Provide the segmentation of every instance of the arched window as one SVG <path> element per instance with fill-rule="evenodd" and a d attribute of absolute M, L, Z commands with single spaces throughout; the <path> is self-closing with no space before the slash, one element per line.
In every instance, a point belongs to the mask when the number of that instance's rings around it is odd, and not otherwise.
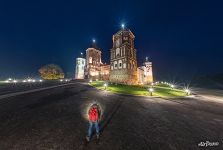
<path fill-rule="evenodd" d="M 120 56 L 120 48 L 117 48 L 116 51 L 116 56 Z"/>
<path fill-rule="evenodd" d="M 114 69 L 117 69 L 117 61 L 115 61 L 114 64 Z"/>
<path fill-rule="evenodd" d="M 92 63 L 92 57 L 89 57 L 89 63 Z"/>
<path fill-rule="evenodd" d="M 118 63 L 118 67 L 121 68 L 122 68 L 122 60 L 119 60 Z"/>
<path fill-rule="evenodd" d="M 123 68 L 126 68 L 126 63 L 123 63 Z"/>

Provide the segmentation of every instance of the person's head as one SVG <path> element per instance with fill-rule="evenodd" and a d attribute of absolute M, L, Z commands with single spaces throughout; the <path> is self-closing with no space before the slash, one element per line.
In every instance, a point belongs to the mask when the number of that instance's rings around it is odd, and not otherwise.
<path fill-rule="evenodd" d="M 93 104 L 92 102 L 93 106 L 95 104 L 97 104 L 97 100 L 93 100 Z"/>

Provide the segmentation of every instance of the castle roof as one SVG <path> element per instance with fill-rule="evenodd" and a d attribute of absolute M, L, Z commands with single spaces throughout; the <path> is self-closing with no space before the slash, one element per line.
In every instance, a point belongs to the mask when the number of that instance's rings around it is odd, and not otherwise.
<path fill-rule="evenodd" d="M 127 32 L 128 33 L 134 38 L 135 38 L 135 37 L 131 30 L 127 28 L 122 28 L 122 29 L 118 31 L 118 32 L 114 34 L 114 36 L 118 35 L 122 35 L 122 34 Z"/>

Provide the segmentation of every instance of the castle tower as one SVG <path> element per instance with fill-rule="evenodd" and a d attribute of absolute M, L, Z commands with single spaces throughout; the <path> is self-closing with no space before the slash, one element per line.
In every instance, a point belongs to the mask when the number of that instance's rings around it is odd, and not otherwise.
<path fill-rule="evenodd" d="M 144 83 L 152 83 L 153 81 L 153 77 L 152 66 L 152 62 L 149 62 L 148 57 L 146 57 L 146 61 L 144 63 L 144 75 L 145 79 L 144 77 Z"/>
<path fill-rule="evenodd" d="M 87 49 L 86 52 L 86 63 L 85 74 L 85 78 L 90 79 L 94 79 L 92 80 L 99 79 L 100 75 L 101 58 L 101 51 L 97 48 L 94 40 L 93 39 L 93 43 L 92 47 Z"/>
<path fill-rule="evenodd" d="M 76 58 L 76 62 L 75 75 L 75 79 L 84 79 L 84 75 L 85 63 L 85 59 L 83 58 Z"/>
<path fill-rule="evenodd" d="M 124 28 L 124 25 L 123 28 L 115 34 L 114 34 L 112 39 L 113 41 L 113 46 L 111 50 L 110 51 L 110 67 L 111 65 L 110 72 L 110 81 L 113 82 L 128 84 L 137 84 L 137 67 L 136 50 L 134 46 L 134 41 L 135 37 L 133 33 L 128 29 Z"/>

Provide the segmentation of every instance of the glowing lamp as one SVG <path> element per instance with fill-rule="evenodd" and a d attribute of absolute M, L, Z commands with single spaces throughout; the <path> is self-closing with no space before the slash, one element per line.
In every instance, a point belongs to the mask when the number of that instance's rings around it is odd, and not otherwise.
<path fill-rule="evenodd" d="M 172 89 L 176 86 L 172 84 L 170 85 Z"/>
<path fill-rule="evenodd" d="M 122 23 L 121 26 L 124 30 L 125 26 L 124 23 L 123 25 Z"/>
<path fill-rule="evenodd" d="M 189 95 L 190 95 L 191 91 L 189 89 L 185 89 L 186 94 Z"/>
<path fill-rule="evenodd" d="M 154 89 L 153 88 L 149 88 L 150 97 L 151 95 L 152 97 L 152 93 L 154 92 Z"/>
<path fill-rule="evenodd" d="M 104 83 L 104 87 L 106 91 L 107 85 L 108 87 L 107 83 Z"/>

